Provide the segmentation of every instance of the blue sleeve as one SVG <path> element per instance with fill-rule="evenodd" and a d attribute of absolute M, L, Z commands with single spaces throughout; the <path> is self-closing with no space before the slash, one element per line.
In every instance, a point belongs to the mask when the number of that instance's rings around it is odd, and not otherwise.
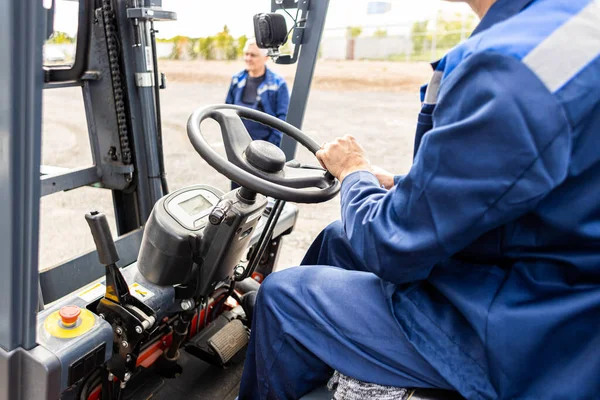
<path fill-rule="evenodd" d="M 521 216 L 536 207 L 545 196 L 565 179 L 570 161 L 571 129 L 562 107 L 536 76 L 521 61 L 501 55 L 488 53 L 472 56 L 455 70 L 442 85 L 438 104 L 433 115 L 433 129 L 424 135 L 410 171 L 389 191 L 380 188 L 377 179 L 369 172 L 356 172 L 346 177 L 341 188 L 342 218 L 347 236 L 357 253 L 373 273 L 392 283 L 405 283 L 426 279 L 435 264 L 448 259 L 487 232 Z"/>
<path fill-rule="evenodd" d="M 226 104 L 234 104 L 234 90 L 235 86 L 232 79 L 226 98 L 225 103 Z"/>

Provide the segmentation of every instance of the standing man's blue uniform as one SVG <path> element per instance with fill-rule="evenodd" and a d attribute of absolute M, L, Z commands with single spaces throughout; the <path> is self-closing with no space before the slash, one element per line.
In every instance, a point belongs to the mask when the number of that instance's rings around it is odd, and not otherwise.
<path fill-rule="evenodd" d="M 327 227 L 310 249 L 303 263 L 317 265 L 289 269 L 269 276 L 259 292 L 239 399 L 296 399 L 328 379 L 333 369 L 360 380 L 391 386 L 453 388 L 469 399 L 595 399 L 600 394 L 600 143 L 600 0 L 498 0 L 488 11 L 474 35 L 436 64 L 433 79 L 423 93 L 413 166 L 407 175 L 398 177 L 390 191 L 381 188 L 358 144 L 347 137 L 326 145 L 317 155 L 330 171 L 342 181 L 342 222 Z"/>
<path fill-rule="evenodd" d="M 264 66 L 267 57 L 262 52 L 252 41 L 246 46 L 245 55 L 246 62 L 256 62 L 258 58 L 264 58 L 261 71 L 255 77 L 251 76 L 253 69 L 247 69 L 235 75 L 232 80 L 225 103 L 243 106 L 261 111 L 285 121 L 287 115 L 289 103 L 289 93 L 287 85 L 283 78 Z M 281 132 L 253 121 L 243 120 L 244 124 L 250 135 L 255 140 L 265 140 L 279 146 L 282 138 Z"/>

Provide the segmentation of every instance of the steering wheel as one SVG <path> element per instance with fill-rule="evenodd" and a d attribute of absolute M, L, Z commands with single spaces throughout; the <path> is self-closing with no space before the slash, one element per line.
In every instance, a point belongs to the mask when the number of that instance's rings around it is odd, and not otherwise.
<path fill-rule="evenodd" d="M 287 164 L 284 152 L 278 147 L 270 142 L 259 140 L 252 140 L 241 119 L 245 118 L 278 130 L 291 137 L 314 154 L 321 148 L 316 142 L 297 128 L 279 119 L 262 112 L 247 108 L 233 105 L 213 105 L 193 112 L 188 121 L 187 128 L 188 137 L 197 152 L 208 164 L 231 180 L 253 191 L 278 199 L 299 203 L 315 203 L 324 202 L 334 197 L 340 190 L 340 182 L 324 169 L 314 167 L 302 168 Z M 200 125 L 205 119 L 214 119 L 220 126 L 227 158 L 223 158 L 212 149 L 201 132 Z"/>

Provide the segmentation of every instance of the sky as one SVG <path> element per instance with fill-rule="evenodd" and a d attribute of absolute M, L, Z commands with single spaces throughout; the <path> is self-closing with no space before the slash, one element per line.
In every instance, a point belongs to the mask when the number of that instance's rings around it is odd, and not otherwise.
<path fill-rule="evenodd" d="M 225 24 L 229 27 L 232 35 L 236 37 L 243 35 L 253 36 L 252 16 L 257 13 L 270 11 L 271 0 L 163 0 L 163 9 L 177 12 L 178 21 L 154 23 L 158 32 L 157 37 L 168 38 L 178 35 L 193 37 L 201 37 L 213 35 L 222 30 Z M 326 32 L 342 31 L 348 26 L 363 26 L 401 24 L 407 24 L 417 20 L 429 18 L 439 10 L 446 12 L 452 12 L 463 13 L 470 9 L 465 4 L 445 2 L 441 0 L 388 0 L 392 2 L 392 10 L 384 15 L 367 15 L 367 5 L 370 0 L 330 0 L 326 24 Z M 77 10 L 78 4 L 72 1 L 58 0 L 55 21 L 55 31 L 63 31 L 73 36 L 76 32 Z"/>

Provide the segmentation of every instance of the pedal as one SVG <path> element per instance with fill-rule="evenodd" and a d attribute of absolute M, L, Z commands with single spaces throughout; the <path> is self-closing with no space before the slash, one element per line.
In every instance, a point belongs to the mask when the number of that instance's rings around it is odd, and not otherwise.
<path fill-rule="evenodd" d="M 225 364 L 231 360 L 234 356 L 248 344 L 249 340 L 247 331 L 242 322 L 236 319 L 230 322 L 215 334 L 208 340 L 208 344 L 213 351 L 218 355 L 222 363 Z"/>
<path fill-rule="evenodd" d="M 235 362 L 238 354 L 243 354 L 242 350 L 247 346 L 249 339 L 248 333 L 242 322 L 238 319 L 233 317 L 236 315 L 230 312 L 226 312 L 219 316 L 216 320 L 211 323 L 189 342 L 185 346 L 186 352 L 208 363 L 219 366 L 224 366 L 231 362 Z"/>

